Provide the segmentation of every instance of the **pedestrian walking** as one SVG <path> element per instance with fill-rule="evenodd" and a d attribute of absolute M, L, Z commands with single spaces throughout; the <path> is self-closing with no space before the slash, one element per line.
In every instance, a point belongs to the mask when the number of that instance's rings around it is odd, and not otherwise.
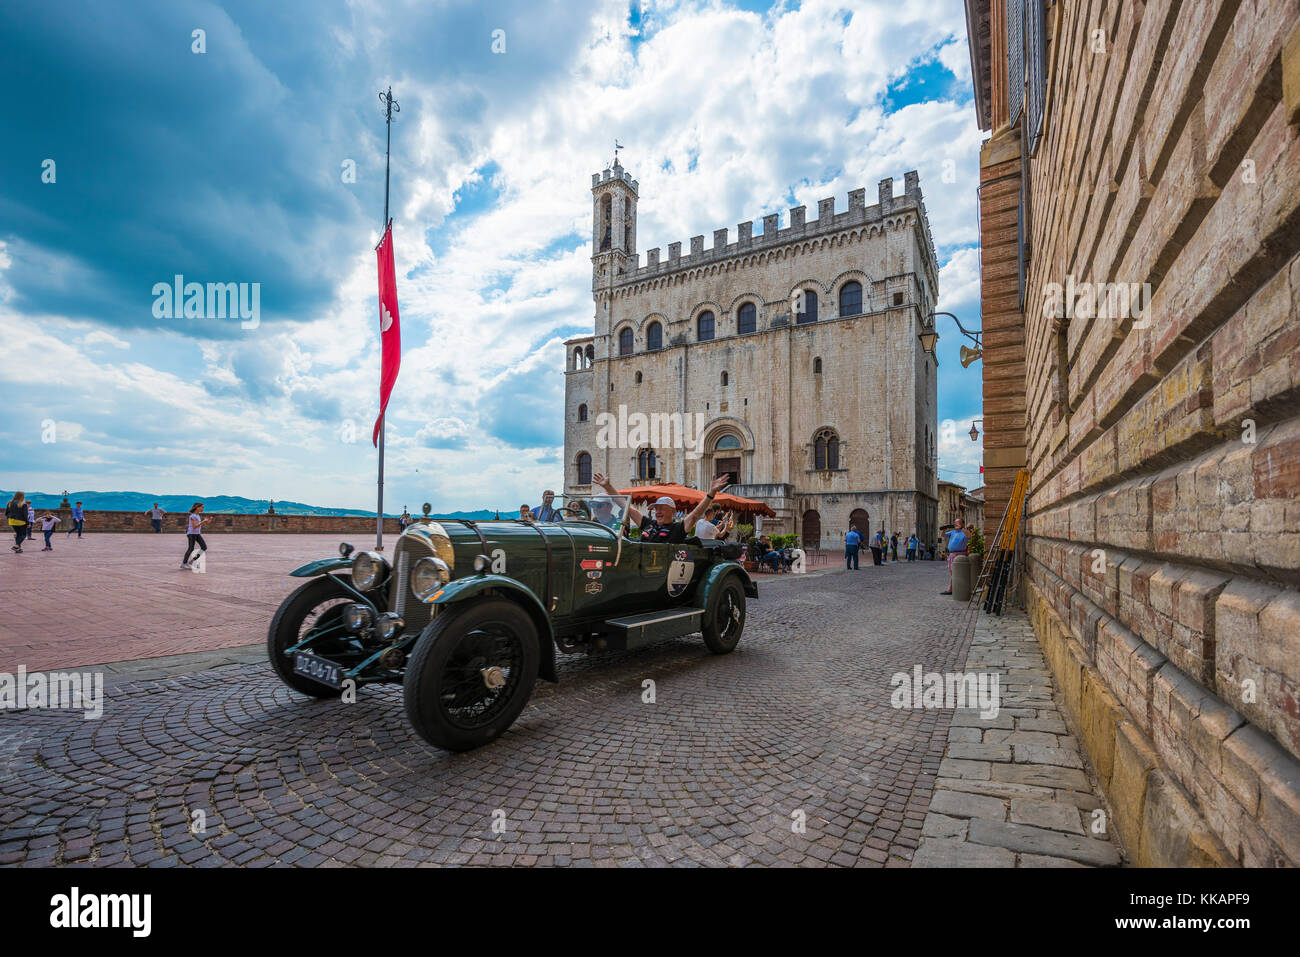
<path fill-rule="evenodd" d="M 967 554 L 968 536 L 964 529 L 964 522 L 963 518 L 957 518 L 952 529 L 945 533 L 947 553 L 948 579 L 948 589 L 940 594 L 945 595 L 952 595 L 952 563 L 955 555 Z"/>
<path fill-rule="evenodd" d="M 915 534 L 911 534 L 907 540 L 906 545 L 906 560 L 910 563 L 916 561 L 916 555 L 919 544 L 919 540 Z"/>
<path fill-rule="evenodd" d="M 84 512 L 82 506 L 82 501 L 75 502 L 72 512 L 72 518 L 73 524 L 68 531 L 69 537 L 75 529 L 78 538 L 81 538 L 84 527 Z"/>
<path fill-rule="evenodd" d="M 28 534 L 28 508 L 24 492 L 18 491 L 13 496 L 6 506 L 5 512 L 7 521 L 11 531 L 15 537 L 15 543 L 10 549 L 16 553 L 22 553 L 22 545 Z"/>
<path fill-rule="evenodd" d="M 890 539 L 891 560 L 898 561 L 898 541 L 899 537 L 897 532 L 894 532 Z"/>
<path fill-rule="evenodd" d="M 413 520 L 405 506 L 403 512 L 399 519 L 399 531 L 404 531 L 413 521 Z"/>
<path fill-rule="evenodd" d="M 156 533 L 161 533 L 163 517 L 166 512 L 160 508 L 159 503 L 155 502 L 152 508 L 145 513 L 149 516 L 152 527 Z"/>
<path fill-rule="evenodd" d="M 209 519 L 203 516 L 204 505 L 200 502 L 195 502 L 188 515 L 186 532 L 187 538 L 187 548 L 180 567 L 184 569 L 192 569 L 190 554 L 195 551 L 194 559 L 196 562 L 206 551 L 206 543 L 201 533 L 204 525 Z"/>
<path fill-rule="evenodd" d="M 879 566 L 883 564 L 882 555 L 882 536 L 878 533 L 872 537 L 869 545 L 872 555 L 874 565 Z"/>
<path fill-rule="evenodd" d="M 857 570 L 859 566 L 859 553 L 861 545 L 861 535 L 856 528 L 850 528 L 845 537 L 845 548 L 846 570 Z"/>
<path fill-rule="evenodd" d="M 36 512 L 32 501 L 28 499 L 27 506 L 27 517 L 26 536 L 27 540 L 31 540 L 34 536 L 34 532 L 36 521 Z"/>
<path fill-rule="evenodd" d="M 52 551 L 51 538 L 60 519 L 48 511 L 40 520 L 45 542 L 45 547 L 41 550 L 46 551 Z"/>

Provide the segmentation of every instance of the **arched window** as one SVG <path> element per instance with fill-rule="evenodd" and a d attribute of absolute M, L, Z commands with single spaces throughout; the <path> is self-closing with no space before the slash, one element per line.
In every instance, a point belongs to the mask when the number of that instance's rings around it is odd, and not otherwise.
<path fill-rule="evenodd" d="M 578 408 L 578 421 L 583 422 L 588 421 L 588 408 L 586 404 L 581 404 Z"/>
<path fill-rule="evenodd" d="M 751 333 L 756 331 L 756 306 L 750 302 L 746 302 L 740 306 L 737 316 L 738 325 L 737 330 L 739 334 Z"/>
<path fill-rule="evenodd" d="M 833 430 L 825 429 L 816 434 L 814 441 L 814 466 L 816 470 L 834 470 L 839 468 L 839 438 Z"/>
<path fill-rule="evenodd" d="M 611 195 L 607 193 L 602 197 L 601 204 L 602 232 L 599 250 L 604 251 L 611 249 L 611 226 L 612 222 L 611 205 Z"/>
<path fill-rule="evenodd" d="M 577 484 L 582 485 L 586 485 L 591 483 L 592 475 L 592 463 L 591 456 L 587 453 L 583 452 L 578 455 L 577 460 Z"/>
<path fill-rule="evenodd" d="M 737 436 L 730 434 L 726 434 L 719 438 L 715 446 L 715 450 L 721 451 L 730 450 L 737 450 L 742 448 L 742 444 L 740 440 Z"/>
<path fill-rule="evenodd" d="M 625 356 L 633 353 L 634 336 L 631 328 L 626 327 L 619 332 L 619 356 Z"/>
<path fill-rule="evenodd" d="M 715 327 L 715 321 L 714 314 L 710 311 L 705 311 L 698 316 L 697 322 L 698 340 L 705 341 L 714 339 Z"/>
<path fill-rule="evenodd" d="M 818 317 L 818 299 L 816 293 L 809 289 L 800 290 L 796 298 L 796 324 L 816 322 Z"/>
<path fill-rule="evenodd" d="M 862 287 L 860 283 L 853 281 L 844 284 L 840 289 L 839 300 L 839 316 L 855 316 L 862 313 Z"/>
<path fill-rule="evenodd" d="M 594 362 L 594 345 L 588 345 L 585 350 L 586 361 L 586 365 L 589 366 Z"/>
<path fill-rule="evenodd" d="M 649 326 L 647 332 L 647 351 L 656 351 L 662 349 L 662 327 L 660 323 L 656 321 Z"/>
<path fill-rule="evenodd" d="M 642 449 L 638 452 L 637 459 L 637 475 L 638 479 L 653 479 L 657 477 L 657 464 L 656 453 L 651 449 Z"/>
<path fill-rule="evenodd" d="M 820 357 L 814 357 L 813 370 L 814 374 L 820 374 L 822 371 L 822 361 Z"/>
<path fill-rule="evenodd" d="M 584 356 L 581 347 L 575 348 L 574 363 L 574 369 L 582 369 L 584 366 Z"/>
<path fill-rule="evenodd" d="M 635 381 L 639 386 L 643 381 L 643 375 L 641 371 L 637 371 L 635 377 Z"/>
<path fill-rule="evenodd" d="M 728 373 L 724 370 L 721 374 L 721 385 L 725 387 L 728 385 L 729 380 Z"/>

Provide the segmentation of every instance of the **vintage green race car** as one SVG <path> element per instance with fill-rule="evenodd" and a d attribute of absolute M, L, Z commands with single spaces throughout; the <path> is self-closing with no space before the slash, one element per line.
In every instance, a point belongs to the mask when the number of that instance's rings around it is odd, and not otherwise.
<path fill-rule="evenodd" d="M 269 625 L 268 652 L 273 670 L 288 686 L 314 697 L 333 697 L 369 682 L 403 682 L 406 713 L 417 734 L 436 747 L 461 752 L 487 743 L 502 734 L 522 712 L 538 676 L 557 682 L 556 653 L 630 649 L 672 637 L 701 633 L 708 650 L 721 655 L 734 650 L 744 629 L 746 597 L 757 597 L 757 588 L 739 562 L 740 545 L 690 539 L 684 544 L 644 544 L 625 535 L 629 500 L 619 495 L 560 500 L 562 522 L 424 520 L 404 530 L 389 555 L 341 544 L 338 557 L 308 563 L 290 574 L 311 579 L 287 597 Z"/>

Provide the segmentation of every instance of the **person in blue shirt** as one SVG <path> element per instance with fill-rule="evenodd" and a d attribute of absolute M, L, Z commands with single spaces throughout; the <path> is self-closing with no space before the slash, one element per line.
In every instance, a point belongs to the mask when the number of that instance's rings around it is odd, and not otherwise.
<path fill-rule="evenodd" d="M 906 540 L 906 559 L 908 563 L 916 561 L 916 554 L 919 543 L 917 536 L 913 534 Z"/>
<path fill-rule="evenodd" d="M 81 501 L 78 501 L 72 510 L 72 515 L 73 525 L 68 531 L 69 537 L 74 529 L 78 538 L 81 538 L 84 526 L 84 514 Z"/>
<path fill-rule="evenodd" d="M 859 567 L 859 551 L 861 546 L 862 538 L 861 534 L 854 528 L 850 528 L 845 537 L 846 559 L 846 570 L 857 570 Z"/>
<path fill-rule="evenodd" d="M 964 522 L 963 518 L 957 518 L 952 529 L 948 530 L 945 534 L 947 554 L 947 562 L 949 578 L 948 589 L 940 594 L 947 595 L 952 595 L 952 564 L 954 556 L 960 554 L 966 554 L 969 539 L 964 527 Z"/>
<path fill-rule="evenodd" d="M 532 509 L 531 514 L 531 519 L 536 522 L 554 522 L 563 520 L 561 514 L 552 505 L 555 495 L 554 491 L 548 489 L 543 492 L 543 499 L 541 505 Z"/>

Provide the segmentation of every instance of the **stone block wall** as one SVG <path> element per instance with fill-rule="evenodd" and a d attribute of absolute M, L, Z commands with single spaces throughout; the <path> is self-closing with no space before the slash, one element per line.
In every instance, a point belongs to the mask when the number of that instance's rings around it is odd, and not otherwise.
<path fill-rule="evenodd" d="M 1030 206 L 1024 321 L 1025 437 L 1031 471 L 1027 524 L 1027 592 L 1037 631 L 1115 809 L 1120 835 L 1141 864 L 1300 865 L 1300 277 L 1300 5 L 1291 0 L 1155 0 L 1142 4 L 1103 0 L 1050 18 L 1050 86 L 1042 137 L 1027 164 Z M 1053 309 L 1051 290 L 1074 282 L 1150 290 L 1146 308 Z M 986 303 L 995 280 L 985 269 Z"/>

